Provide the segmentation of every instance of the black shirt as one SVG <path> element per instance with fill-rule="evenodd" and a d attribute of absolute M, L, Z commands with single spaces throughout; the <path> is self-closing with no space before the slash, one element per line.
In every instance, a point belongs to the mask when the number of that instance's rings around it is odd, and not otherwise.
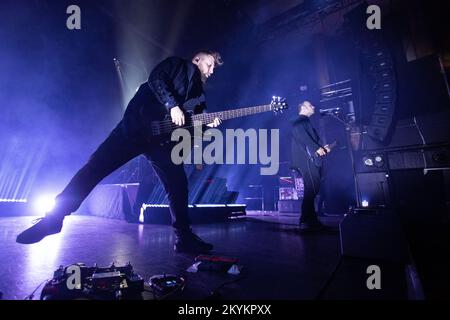
<path fill-rule="evenodd" d="M 177 106 L 183 107 L 187 110 L 194 110 L 195 106 L 204 104 L 204 95 L 200 72 L 197 67 L 192 62 L 176 57 L 170 57 L 165 60 L 155 67 L 151 73 L 148 80 L 148 84 L 152 92 L 159 102 L 168 109 Z"/>
<path fill-rule="evenodd" d="M 197 67 L 190 61 L 177 57 L 169 57 L 157 65 L 152 71 L 147 81 L 140 86 L 135 95 L 131 100 L 128 105 L 122 122 L 128 134 L 133 134 L 146 127 L 154 120 L 161 120 L 168 115 L 168 111 L 173 107 L 178 106 L 188 111 L 190 110 L 196 113 L 201 113 L 206 110 L 206 106 L 203 85 L 200 72 Z"/>
<path fill-rule="evenodd" d="M 302 115 L 300 115 L 292 121 L 293 128 L 292 129 L 291 152 L 292 150 L 292 167 L 300 167 L 304 166 L 311 156 L 313 156 L 317 149 L 323 146 L 320 138 L 317 132 L 311 123 L 309 117 Z"/>

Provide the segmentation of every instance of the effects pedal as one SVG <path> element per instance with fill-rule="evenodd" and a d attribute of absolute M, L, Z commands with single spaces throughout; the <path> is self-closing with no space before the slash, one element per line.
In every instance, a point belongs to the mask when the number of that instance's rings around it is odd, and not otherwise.
<path fill-rule="evenodd" d="M 185 279 L 179 276 L 171 274 L 164 274 L 162 275 L 157 275 L 153 276 L 149 279 L 149 283 L 150 287 L 154 290 L 155 295 L 159 297 L 166 296 L 170 295 L 176 292 L 183 290 L 185 285 Z"/>

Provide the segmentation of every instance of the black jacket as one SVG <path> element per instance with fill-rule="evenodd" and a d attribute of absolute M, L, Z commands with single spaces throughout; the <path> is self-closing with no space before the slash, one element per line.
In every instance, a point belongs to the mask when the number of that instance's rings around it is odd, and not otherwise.
<path fill-rule="evenodd" d="M 317 132 L 312 125 L 309 117 L 300 115 L 295 119 L 291 121 L 293 126 L 292 131 L 291 149 L 292 153 L 292 167 L 298 167 L 300 168 L 305 166 L 307 161 L 310 161 L 312 157 L 316 150 L 323 146 L 320 138 Z"/>
<path fill-rule="evenodd" d="M 151 73 L 147 81 L 140 86 L 135 95 L 129 103 L 125 112 L 123 120 L 123 124 L 127 133 L 132 134 L 145 129 L 152 120 L 160 120 L 169 114 L 169 110 L 173 107 L 178 106 L 188 111 L 189 110 L 199 113 L 203 112 L 206 108 L 203 86 L 200 72 L 196 66 L 190 61 L 176 57 L 169 57 L 157 65 Z"/>

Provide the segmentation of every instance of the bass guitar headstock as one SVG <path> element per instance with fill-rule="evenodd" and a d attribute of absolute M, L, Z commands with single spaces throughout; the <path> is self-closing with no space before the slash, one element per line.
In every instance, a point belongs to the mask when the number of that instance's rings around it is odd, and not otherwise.
<path fill-rule="evenodd" d="M 285 98 L 284 98 L 277 96 L 273 96 L 270 104 L 271 106 L 272 111 L 276 112 L 275 113 L 279 112 L 283 112 L 283 110 L 288 109 L 288 105 Z"/>

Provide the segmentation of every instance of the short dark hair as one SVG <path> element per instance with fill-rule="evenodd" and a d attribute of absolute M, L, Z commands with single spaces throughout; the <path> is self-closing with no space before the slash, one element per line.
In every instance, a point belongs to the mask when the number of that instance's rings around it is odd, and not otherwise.
<path fill-rule="evenodd" d="M 195 53 L 194 57 L 200 54 L 202 54 L 211 55 L 214 59 L 214 61 L 216 66 L 220 66 L 224 64 L 223 60 L 219 52 L 215 51 L 207 50 L 200 50 Z"/>

